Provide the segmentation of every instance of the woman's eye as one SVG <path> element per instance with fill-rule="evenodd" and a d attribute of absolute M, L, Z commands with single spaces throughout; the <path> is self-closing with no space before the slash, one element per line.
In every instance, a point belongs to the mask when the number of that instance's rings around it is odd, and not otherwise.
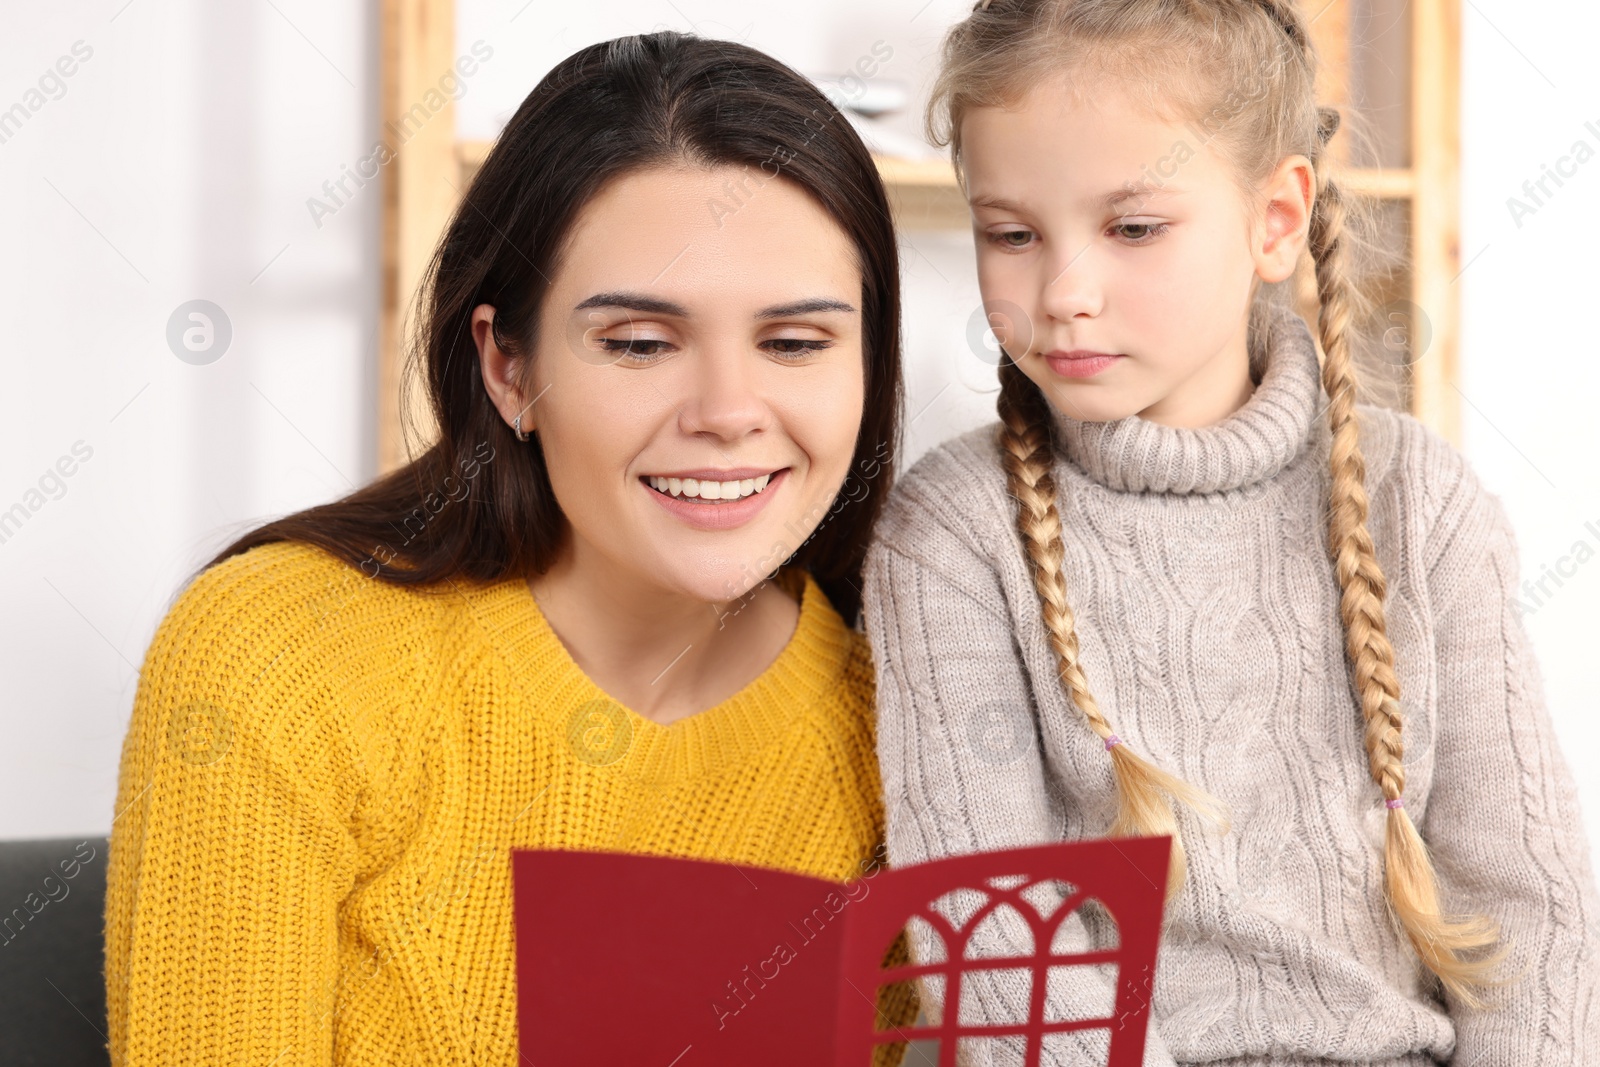
<path fill-rule="evenodd" d="M 638 361 L 648 360 L 661 354 L 660 349 L 668 344 L 665 340 L 644 338 L 629 338 L 619 339 L 603 338 L 598 342 L 603 350 Z"/>
<path fill-rule="evenodd" d="M 1006 248 L 1018 249 L 1026 247 L 1032 235 L 1032 231 L 1022 230 L 1013 230 L 989 234 L 990 241 Z"/>
<path fill-rule="evenodd" d="M 1113 225 L 1112 230 L 1127 243 L 1135 245 L 1149 243 L 1166 233 L 1169 224 L 1161 223 L 1124 221 Z"/>
<path fill-rule="evenodd" d="M 764 343 L 770 346 L 769 350 L 781 356 L 788 357 L 803 356 L 826 349 L 832 346 L 833 341 L 795 338 L 776 338 Z"/>

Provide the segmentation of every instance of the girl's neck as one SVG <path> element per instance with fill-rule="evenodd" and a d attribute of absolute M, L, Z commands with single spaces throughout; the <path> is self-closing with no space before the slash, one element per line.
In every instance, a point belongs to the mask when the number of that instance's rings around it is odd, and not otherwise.
<path fill-rule="evenodd" d="M 1163 398 L 1137 413 L 1139 418 L 1168 427 L 1198 429 L 1219 423 L 1242 408 L 1254 393 L 1255 385 L 1250 375 L 1248 345 L 1248 322 L 1246 318 L 1226 345 Z"/>
<path fill-rule="evenodd" d="M 1211 493 L 1239 489 L 1274 478 L 1302 454 L 1318 428 L 1323 396 L 1315 344 L 1305 321 L 1285 308 L 1268 324 L 1263 338 L 1266 360 L 1260 383 L 1240 408 L 1199 428 L 1170 426 L 1135 416 L 1107 422 L 1077 421 L 1050 404 L 1055 440 L 1069 462 L 1091 480 L 1116 491 L 1143 493 Z"/>
<path fill-rule="evenodd" d="M 656 586 L 635 571 L 617 567 L 592 549 L 568 540 L 555 566 L 527 583 L 541 612 L 578 667 L 604 692 L 641 716 L 665 724 L 710 708 L 734 695 L 764 672 L 788 644 L 798 622 L 800 606 L 774 582 L 764 582 L 740 599 L 722 604 L 710 603 Z"/>

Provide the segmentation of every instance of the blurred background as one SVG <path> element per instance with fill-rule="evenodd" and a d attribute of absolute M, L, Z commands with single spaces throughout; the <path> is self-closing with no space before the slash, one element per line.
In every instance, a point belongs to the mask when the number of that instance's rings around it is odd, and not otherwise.
<path fill-rule="evenodd" d="M 942 439 L 993 418 L 994 358 L 982 332 L 970 230 L 946 162 L 920 139 L 922 108 L 943 30 L 969 10 L 971 0 L 818 0 L 802 5 L 754 0 L 618 0 L 582 5 L 526 0 L 201 3 L 195 0 L 87 0 L 69 5 L 11 5 L 0 48 L 0 349 L 5 361 L 0 479 L 0 731 L 0 839 L 106 835 L 112 822 L 118 758 L 145 647 L 181 581 L 235 534 L 266 519 L 339 496 L 400 462 L 398 333 L 421 265 L 460 188 L 508 116 L 555 61 L 593 41 L 665 27 L 748 43 L 829 84 L 880 156 L 901 223 L 908 395 L 905 463 Z M 1600 67 L 1592 58 L 1600 8 L 1493 0 L 1304 0 L 1329 67 L 1325 96 L 1364 117 L 1370 144 L 1345 156 L 1351 186 L 1380 205 L 1394 268 L 1376 282 L 1369 346 L 1400 387 L 1398 401 L 1461 446 L 1515 521 L 1526 579 L 1525 618 L 1541 659 L 1550 712 L 1582 788 L 1591 839 L 1600 831 L 1600 726 L 1594 716 L 1600 622 L 1600 425 L 1592 416 L 1600 378 L 1591 326 L 1600 185 Z"/>

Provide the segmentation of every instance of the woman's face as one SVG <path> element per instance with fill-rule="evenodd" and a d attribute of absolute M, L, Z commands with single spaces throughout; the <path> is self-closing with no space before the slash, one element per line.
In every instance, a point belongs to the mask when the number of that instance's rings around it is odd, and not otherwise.
<path fill-rule="evenodd" d="M 579 212 L 542 305 L 529 393 L 495 397 L 508 423 L 518 413 L 542 444 L 555 496 L 570 524 L 572 564 L 603 567 L 608 577 L 719 604 L 748 592 L 800 545 L 826 515 L 849 470 L 863 413 L 862 278 L 851 240 L 801 188 L 756 169 L 656 167 L 623 175 L 608 184 Z M 491 307 L 474 311 L 474 332 L 483 353 Z"/>

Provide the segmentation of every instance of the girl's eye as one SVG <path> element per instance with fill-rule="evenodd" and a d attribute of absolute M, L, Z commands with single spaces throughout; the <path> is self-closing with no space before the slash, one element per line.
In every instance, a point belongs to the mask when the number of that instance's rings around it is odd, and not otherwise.
<path fill-rule="evenodd" d="M 1029 244 L 1029 240 L 1032 236 L 1032 232 L 1027 230 L 1013 230 L 987 234 L 990 242 L 1009 249 L 1019 249 L 1024 248 Z"/>
<path fill-rule="evenodd" d="M 660 348 L 669 345 L 665 340 L 646 338 L 629 338 L 617 339 L 605 338 L 599 340 L 600 348 L 635 362 L 648 362 L 660 356 Z"/>
<path fill-rule="evenodd" d="M 1113 225 L 1112 230 L 1129 244 L 1136 245 L 1150 243 L 1166 233 L 1169 223 L 1138 222 L 1124 221 Z"/>
<path fill-rule="evenodd" d="M 832 347 L 833 341 L 796 338 L 776 338 L 763 343 L 769 346 L 776 346 L 768 349 L 781 357 L 791 359 L 802 357 Z"/>

